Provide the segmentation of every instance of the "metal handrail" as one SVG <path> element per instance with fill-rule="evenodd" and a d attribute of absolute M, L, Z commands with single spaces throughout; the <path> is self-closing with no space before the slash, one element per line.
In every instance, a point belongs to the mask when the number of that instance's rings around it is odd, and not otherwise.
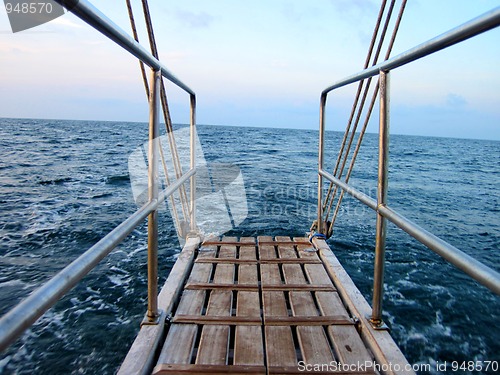
<path fill-rule="evenodd" d="M 379 71 L 390 71 L 419 59 L 466 40 L 496 27 L 500 24 L 500 6 L 472 20 L 415 47 L 392 58 L 341 80 L 323 90 L 321 96 L 325 96 L 331 91 L 347 85 L 379 74 Z"/>
<path fill-rule="evenodd" d="M 89 2 L 86 0 L 55 0 L 56 2 L 65 7 L 82 20 L 103 34 L 137 58 L 142 61 L 155 71 L 160 70 L 163 76 L 170 81 L 191 95 L 195 95 L 194 91 L 179 79 L 165 66 L 127 33 Z"/>
<path fill-rule="evenodd" d="M 158 199 L 147 203 L 109 233 L 84 253 L 58 273 L 51 279 L 2 317 L 0 321 L 0 351 L 4 350 L 11 342 L 30 326 L 83 278 L 139 225 L 143 222 L 146 217 L 158 209 L 162 202 L 172 194 L 194 174 L 196 170 L 190 170 L 181 178 L 160 193 Z"/>
<path fill-rule="evenodd" d="M 148 217 L 148 301 L 147 316 L 150 324 L 155 324 L 159 315 L 157 298 L 158 282 L 157 272 L 158 232 L 157 210 L 162 203 L 185 183 L 190 180 L 190 213 L 191 231 L 196 230 L 195 215 L 195 176 L 196 172 L 195 157 L 195 129 L 196 97 L 194 91 L 177 78 L 162 64 L 133 39 L 98 10 L 85 0 L 56 0 L 91 26 L 98 30 L 136 57 L 151 67 L 152 71 L 150 101 L 149 136 L 149 160 L 148 179 L 149 201 L 89 249 L 2 317 L 0 321 L 0 351 L 6 349 L 9 345 L 83 278 L 139 225 Z M 159 81 L 162 76 L 190 94 L 190 170 L 161 192 L 158 192 L 157 173 L 157 165 L 159 141 L 158 125 L 159 121 Z"/>
<path fill-rule="evenodd" d="M 377 220 L 375 254 L 373 297 L 371 322 L 374 327 L 383 327 L 382 316 L 383 282 L 385 257 L 386 220 L 390 221 L 446 260 L 495 293 L 500 295 L 500 273 L 478 261 L 445 241 L 422 228 L 387 206 L 389 129 L 389 81 L 390 71 L 468 39 L 500 25 L 500 6 L 490 11 L 470 21 L 388 60 L 341 80 L 322 91 L 320 99 L 320 118 L 319 141 L 318 170 L 318 200 L 317 229 L 320 233 L 325 231 L 325 226 L 323 222 L 323 178 L 327 179 L 346 192 L 377 212 Z M 325 126 L 325 116 L 327 96 L 331 91 L 376 75 L 380 75 L 380 106 L 379 139 L 378 192 L 376 200 L 366 195 L 324 170 Z"/>
<path fill-rule="evenodd" d="M 386 205 L 378 207 L 376 200 L 368 196 L 362 192 L 350 186 L 322 169 L 320 173 L 323 177 L 337 185 L 347 193 L 360 201 L 373 210 L 379 212 L 397 226 L 425 245 L 476 280 L 496 293 L 500 295 L 500 273 L 488 267 L 457 248 L 424 229 L 417 224 L 406 218 L 393 209 Z"/>

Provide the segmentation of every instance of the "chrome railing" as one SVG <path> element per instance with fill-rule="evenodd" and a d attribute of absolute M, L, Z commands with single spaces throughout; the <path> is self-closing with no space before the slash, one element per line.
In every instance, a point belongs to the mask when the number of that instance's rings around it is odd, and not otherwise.
<path fill-rule="evenodd" d="M 86 275 L 139 225 L 148 217 L 148 302 L 146 324 L 155 324 L 160 316 L 158 309 L 158 215 L 157 210 L 162 203 L 189 180 L 190 184 L 190 206 L 189 219 L 192 231 L 196 231 L 195 214 L 195 125 L 196 97 L 194 91 L 177 78 L 157 59 L 97 9 L 85 0 L 73 1 L 55 0 L 80 18 L 149 66 L 152 70 L 149 100 L 150 113 L 149 120 L 148 181 L 149 201 L 88 250 L 62 270 L 55 276 L 7 313 L 0 320 L 0 352 L 5 349 Z M 190 95 L 190 169 L 164 190 L 158 192 L 159 106 L 159 83 L 163 76 Z"/>
<path fill-rule="evenodd" d="M 443 240 L 427 231 L 392 209 L 387 204 L 388 179 L 390 96 L 389 90 L 390 82 L 390 71 L 492 29 L 500 25 L 500 6 L 489 12 L 441 35 L 409 50 L 399 55 L 344 79 L 325 89 L 321 94 L 320 107 L 319 147 L 318 170 L 318 210 L 316 230 L 324 234 L 327 229 L 323 219 L 323 179 L 328 180 L 372 209 L 377 212 L 375 257 L 372 313 L 370 321 L 374 327 L 382 327 L 382 308 L 386 229 L 387 219 L 477 281 L 494 292 L 500 295 L 500 273 L 490 268 Z M 373 199 L 324 170 L 325 129 L 325 115 L 327 96 L 331 91 L 379 74 L 380 86 L 379 154 L 377 199 Z"/>

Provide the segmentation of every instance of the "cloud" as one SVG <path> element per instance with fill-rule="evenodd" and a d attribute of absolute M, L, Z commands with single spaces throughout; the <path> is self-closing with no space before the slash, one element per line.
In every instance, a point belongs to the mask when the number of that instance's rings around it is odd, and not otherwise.
<path fill-rule="evenodd" d="M 454 93 L 449 93 L 446 98 L 446 104 L 451 107 L 456 108 L 462 108 L 466 106 L 468 104 L 466 99 L 462 96 Z"/>
<path fill-rule="evenodd" d="M 356 30 L 350 36 L 351 39 L 356 38 L 362 45 L 366 45 L 367 49 L 370 42 L 380 6 L 375 2 L 371 0 L 330 0 L 330 3 L 337 17 L 345 27 L 343 34 L 345 34 L 345 30 Z M 389 6 L 386 4 L 386 13 Z M 356 25 L 357 26 L 353 29 L 352 25 Z M 395 17 L 395 12 L 393 12 L 393 17 Z"/>
<path fill-rule="evenodd" d="M 24 46 L 18 44 L 14 44 L 6 43 L 2 45 L 0 45 L 0 53 L 2 53 L 4 58 L 11 56 L 9 55 L 22 56 L 28 54 L 33 54 L 39 52 L 38 50 L 33 49 L 24 47 Z"/>
<path fill-rule="evenodd" d="M 181 10 L 177 10 L 176 15 L 179 20 L 183 23 L 191 27 L 196 28 L 207 28 L 212 24 L 214 17 L 209 14 L 203 11 L 197 13 L 189 11 Z"/>
<path fill-rule="evenodd" d="M 297 9 L 296 3 L 292 2 L 284 2 L 282 9 L 282 13 L 286 19 L 293 23 L 300 23 L 304 21 L 315 22 L 320 14 L 321 10 L 316 7 L 314 3 L 302 3 L 302 1 Z"/>
<path fill-rule="evenodd" d="M 185 60 L 187 57 L 188 59 L 188 54 L 186 52 L 180 51 L 169 51 L 171 52 L 166 52 L 161 55 L 160 57 L 161 57 L 167 61 L 176 61 Z"/>
<path fill-rule="evenodd" d="M 412 106 L 404 105 L 391 106 L 391 134 L 403 134 L 444 137 L 500 140 L 500 130 L 498 126 L 500 119 L 500 114 L 490 113 L 465 106 L 459 107 L 453 107 L 446 105 L 416 105 Z"/>
<path fill-rule="evenodd" d="M 377 6 L 374 2 L 366 0 L 331 0 L 330 2 L 336 10 L 338 12 L 344 16 L 348 16 L 354 18 L 361 16 L 372 16 L 373 12 L 377 10 Z"/>
<path fill-rule="evenodd" d="M 57 25 L 66 27 L 79 28 L 79 29 L 84 27 L 80 24 L 78 24 L 65 17 L 60 17 L 51 21 L 52 25 Z"/>

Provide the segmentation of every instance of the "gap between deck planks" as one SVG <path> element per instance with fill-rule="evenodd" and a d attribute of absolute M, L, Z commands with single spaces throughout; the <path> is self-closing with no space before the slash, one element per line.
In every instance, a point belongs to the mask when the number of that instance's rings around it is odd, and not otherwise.
<path fill-rule="evenodd" d="M 293 240 L 288 237 L 270 237 L 264 236 L 257 239 L 224 237 L 221 241 L 211 241 L 201 245 L 169 328 L 154 374 L 194 373 L 300 373 L 299 364 L 328 364 L 334 362 L 349 365 L 373 360 L 358 334 L 354 322 L 337 293 L 332 281 L 317 254 L 310 251 L 311 245 L 303 238 Z M 354 371 L 350 373 L 372 374 L 373 371 Z"/>

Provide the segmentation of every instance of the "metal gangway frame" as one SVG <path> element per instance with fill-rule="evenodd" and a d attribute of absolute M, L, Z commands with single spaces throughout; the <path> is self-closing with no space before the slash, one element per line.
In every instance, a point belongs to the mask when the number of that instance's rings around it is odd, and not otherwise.
<path fill-rule="evenodd" d="M 149 103 L 148 182 L 148 201 L 113 230 L 7 313 L 0 320 L 0 351 L 4 350 L 95 267 L 138 226 L 147 218 L 148 222 L 148 293 L 147 312 L 142 324 L 159 325 L 163 314 L 158 308 L 158 209 L 163 202 L 185 184 L 189 182 L 189 214 L 190 232 L 186 235 L 196 240 L 196 209 L 195 205 L 196 179 L 195 151 L 196 121 L 196 93 L 175 76 L 156 58 L 118 26 L 86 0 L 54 0 L 100 32 L 151 68 Z M 158 182 L 159 134 L 160 84 L 163 77 L 181 89 L 189 95 L 190 115 L 190 169 L 160 192 Z"/>
<path fill-rule="evenodd" d="M 323 184 L 326 179 L 376 212 L 376 233 L 373 292 L 372 313 L 368 319 L 373 328 L 385 328 L 382 318 L 382 307 L 387 219 L 446 260 L 495 293 L 500 295 L 500 273 L 492 269 L 411 221 L 390 207 L 387 202 L 388 182 L 390 103 L 390 71 L 456 44 L 494 28 L 500 25 L 500 6 L 482 15 L 435 38 L 421 44 L 396 56 L 337 82 L 321 92 L 320 103 L 318 175 L 318 204 L 317 221 L 314 226 L 319 235 L 327 236 L 328 226 L 323 217 Z M 379 75 L 380 92 L 379 97 L 379 108 L 380 112 L 379 123 L 377 200 L 372 198 L 333 175 L 324 169 L 325 131 L 325 115 L 327 98 L 329 93 L 339 88 Z"/>

